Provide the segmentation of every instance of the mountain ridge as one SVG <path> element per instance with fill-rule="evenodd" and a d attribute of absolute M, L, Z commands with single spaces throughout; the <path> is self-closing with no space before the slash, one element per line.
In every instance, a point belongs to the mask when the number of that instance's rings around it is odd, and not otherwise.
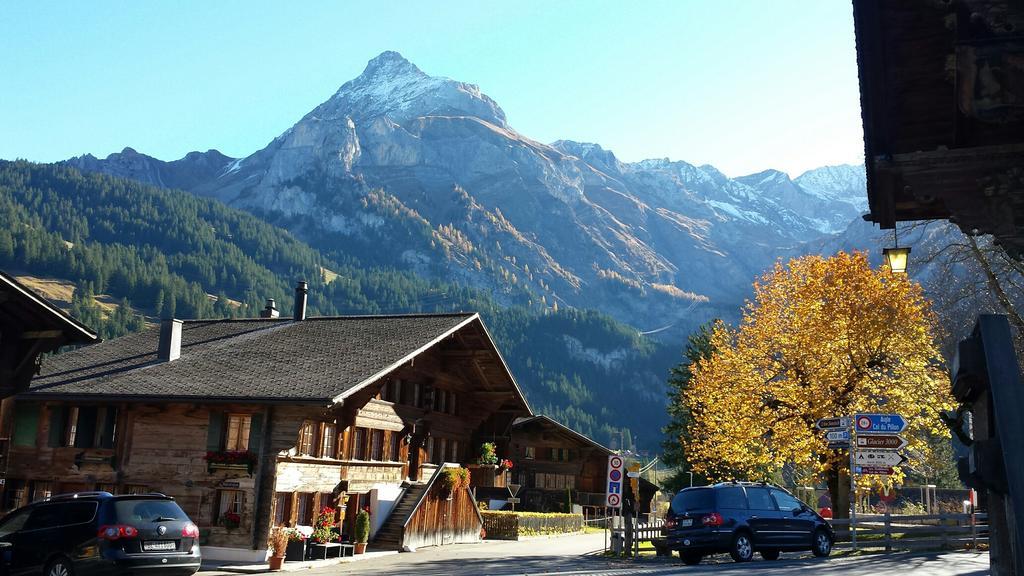
<path fill-rule="evenodd" d="M 795 179 L 777 172 L 771 179 L 729 178 L 713 167 L 659 158 L 626 164 L 598 144 L 561 140 L 545 145 L 509 127 L 501 107 L 474 85 L 427 74 L 396 52 L 385 52 L 369 61 L 365 70 L 259 151 L 240 159 L 201 154 L 168 163 L 129 155 L 103 160 L 75 158 L 67 162 L 84 170 L 111 173 L 214 198 L 255 213 L 329 252 L 366 253 L 372 263 L 395 266 L 491 290 L 499 300 L 515 301 L 510 284 L 547 306 L 597 307 L 630 324 L 648 328 L 669 318 L 684 332 L 713 317 L 732 317 L 749 292 L 750 282 L 783 253 L 836 233 L 860 214 L 856 188 L 864 168 L 844 166 L 805 172 Z"/>

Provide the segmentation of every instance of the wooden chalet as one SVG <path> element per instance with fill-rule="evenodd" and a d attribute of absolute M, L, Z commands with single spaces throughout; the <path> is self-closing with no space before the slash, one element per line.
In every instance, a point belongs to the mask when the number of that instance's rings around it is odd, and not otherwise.
<path fill-rule="evenodd" d="M 17 399 L 13 417 L 4 423 L 12 436 L 2 504 L 7 510 L 52 494 L 98 489 L 118 493 L 162 492 L 175 497 L 201 530 L 205 558 L 263 560 L 273 525 L 309 525 L 324 506 L 336 507 L 338 532 L 351 537 L 357 510 L 370 510 L 373 540 L 379 546 L 416 546 L 480 540 L 481 520 L 468 490 L 438 499 L 438 467 L 469 462 L 482 442 L 506 439 L 514 419 L 531 414 L 527 403 L 477 314 L 460 314 L 305 318 L 303 286 L 293 318 L 169 321 L 151 329 L 54 357 Z"/>
<path fill-rule="evenodd" d="M 568 502 L 595 510 L 604 508 L 608 459 L 614 452 L 586 436 L 544 415 L 537 415 L 518 419 L 513 423 L 509 453 L 514 464 L 510 474 L 514 484 L 520 485 L 518 510 L 548 512 L 567 511 Z M 658 487 L 644 479 L 640 491 L 640 512 L 649 512 L 650 503 Z"/>

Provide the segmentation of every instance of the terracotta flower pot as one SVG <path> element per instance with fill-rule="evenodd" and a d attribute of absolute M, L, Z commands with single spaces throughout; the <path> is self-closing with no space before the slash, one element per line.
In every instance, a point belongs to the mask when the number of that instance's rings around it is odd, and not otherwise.
<path fill-rule="evenodd" d="M 361 543 L 355 543 L 354 546 L 354 553 L 357 554 L 363 554 L 365 551 L 367 545 L 366 541 Z"/>
<path fill-rule="evenodd" d="M 276 571 L 281 570 L 283 562 L 285 561 L 285 556 L 275 556 L 277 555 L 269 557 L 269 569 L 272 571 Z"/>

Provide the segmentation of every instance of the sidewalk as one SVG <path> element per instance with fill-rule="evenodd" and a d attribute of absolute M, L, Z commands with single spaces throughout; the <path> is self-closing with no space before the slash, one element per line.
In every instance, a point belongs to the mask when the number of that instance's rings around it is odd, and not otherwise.
<path fill-rule="evenodd" d="M 331 566 L 335 565 L 375 559 L 398 554 L 396 550 L 387 550 L 383 551 L 368 551 L 363 554 L 341 558 L 334 558 L 323 560 L 300 561 L 284 562 L 281 572 L 291 572 Z M 198 573 L 202 576 L 232 576 L 240 574 L 260 574 L 269 572 L 269 564 L 265 563 L 257 564 L 245 564 L 204 560 Z"/>

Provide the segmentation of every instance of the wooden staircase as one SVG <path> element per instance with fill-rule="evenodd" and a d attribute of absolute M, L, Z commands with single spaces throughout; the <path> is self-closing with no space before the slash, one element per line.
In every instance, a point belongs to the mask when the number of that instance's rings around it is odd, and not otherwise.
<path fill-rule="evenodd" d="M 415 483 L 406 488 L 396 505 L 392 510 L 387 519 L 375 535 L 373 541 L 376 546 L 387 548 L 401 548 L 403 531 L 406 520 L 412 512 L 428 487 L 428 483 Z"/>

